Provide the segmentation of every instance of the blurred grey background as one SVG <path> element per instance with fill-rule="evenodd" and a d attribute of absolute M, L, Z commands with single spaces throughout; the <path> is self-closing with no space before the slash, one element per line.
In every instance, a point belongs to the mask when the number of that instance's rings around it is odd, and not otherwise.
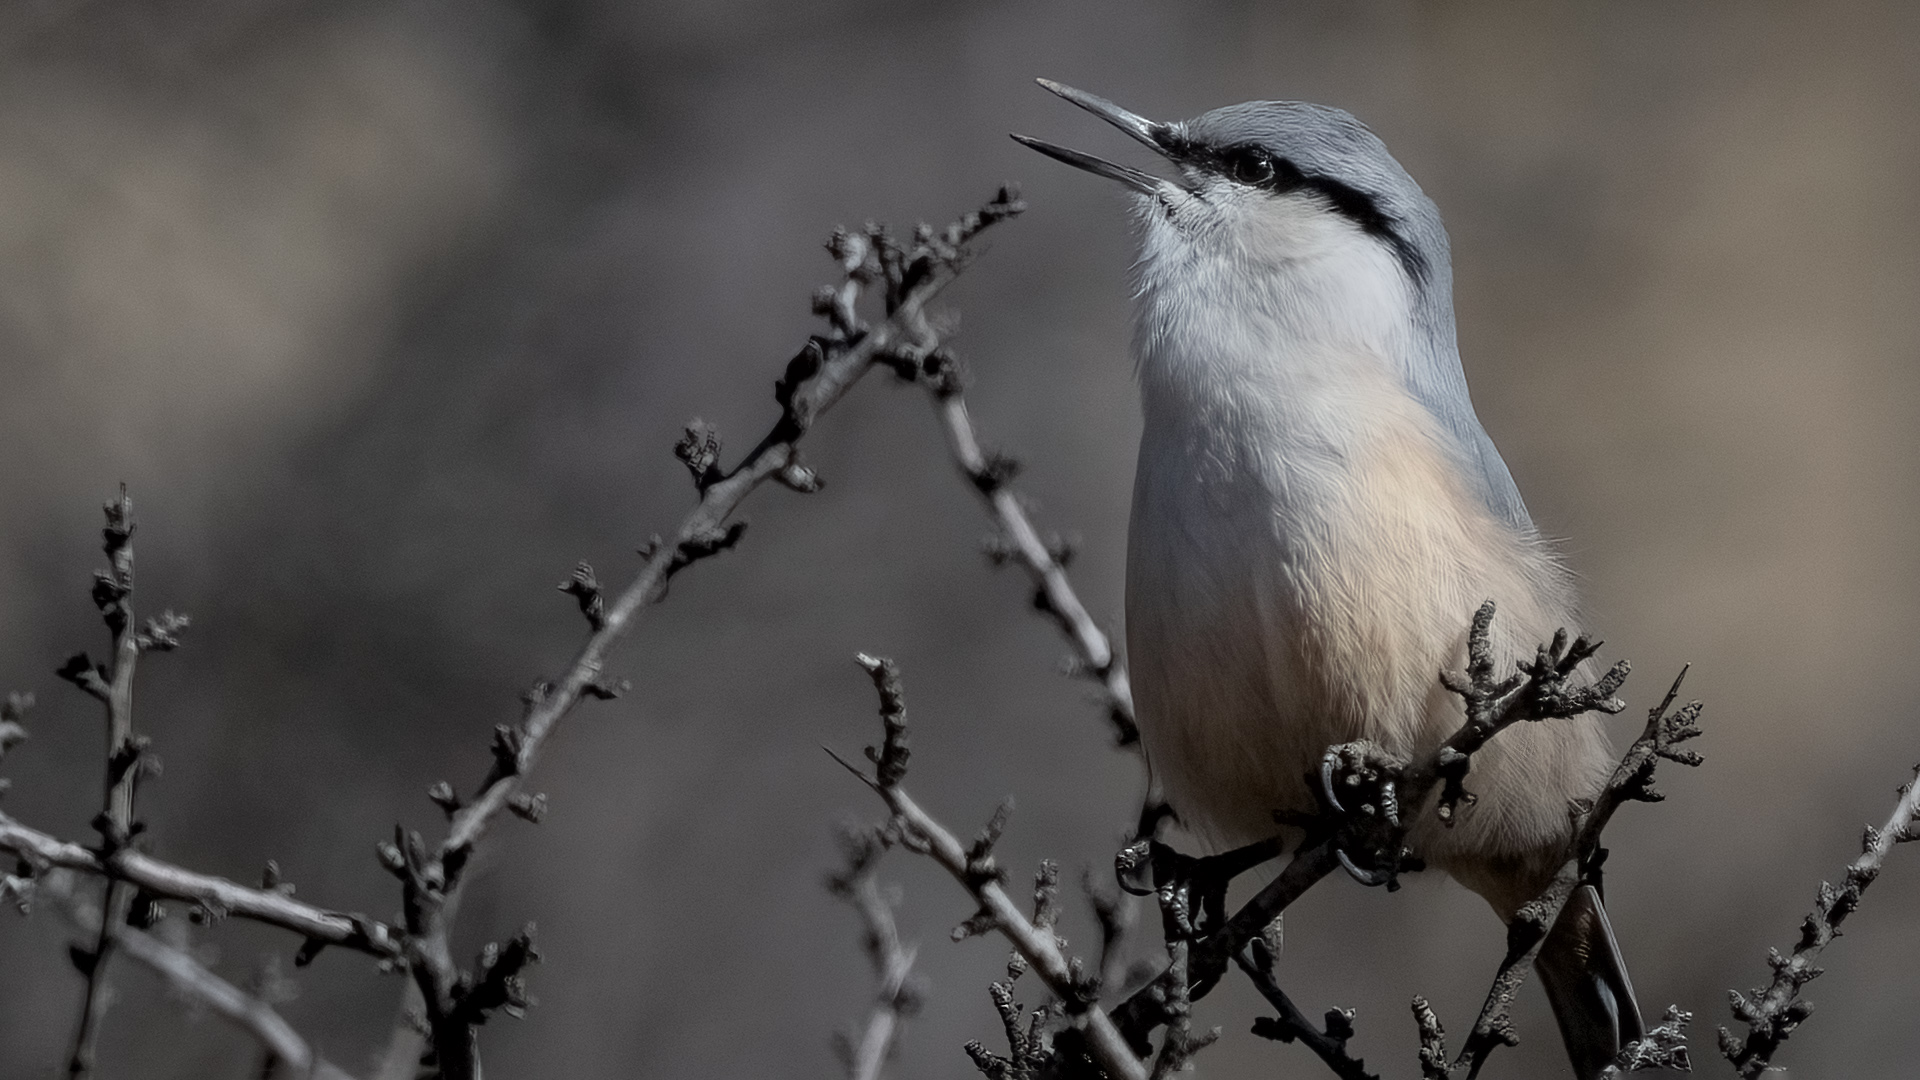
<path fill-rule="evenodd" d="M 21 1 L 0 15 L 0 687 L 40 691 L 31 741 L 7 759 L 8 813 L 79 839 L 98 804 L 100 725 L 94 705 L 50 676 L 59 660 L 104 638 L 85 596 L 103 500 L 126 480 L 139 508 L 140 604 L 192 612 L 187 649 L 143 665 L 139 718 L 167 765 L 142 798 L 159 852 L 245 880 L 271 855 L 310 900 L 384 914 L 398 901 L 371 848 L 398 821 L 435 828 L 428 784 L 478 778 L 491 725 L 516 715 L 519 690 L 563 665 L 582 629 L 556 584 L 579 557 L 623 581 L 638 543 L 677 520 L 692 496 L 668 449 L 687 418 L 707 417 L 742 450 L 773 420 L 769 383 L 812 326 L 806 297 L 832 270 L 818 245 L 837 222 L 946 220 L 1014 179 L 1033 204 L 950 294 L 987 439 L 1022 455 L 1044 525 L 1083 538 L 1076 577 L 1092 609 L 1116 627 L 1136 413 L 1125 346 L 1127 235 L 1119 193 L 1013 145 L 1010 129 L 1121 155 L 1130 144 L 1030 83 L 1047 74 L 1165 118 L 1259 96 L 1337 103 L 1371 123 L 1440 205 L 1453 236 L 1463 351 L 1479 407 L 1538 518 L 1584 578 L 1592 629 L 1637 665 L 1624 732 L 1685 661 L 1708 708 L 1705 769 L 1667 776 L 1668 803 L 1627 809 L 1612 831 L 1612 907 L 1646 1008 L 1694 1008 L 1704 1072 L 1728 987 L 1749 987 L 1920 754 L 1920 573 L 1920 64 L 1920 8 L 1883 4 L 1044 3 L 282 3 Z M 876 731 L 858 648 L 902 661 L 915 714 L 915 793 L 966 832 L 1007 792 L 1020 801 L 1003 853 L 1021 875 L 1043 854 L 1103 873 L 1140 788 L 1012 574 L 993 575 L 978 553 L 986 522 L 951 468 L 922 396 L 873 378 L 810 441 L 826 492 L 758 496 L 744 547 L 683 577 L 617 659 L 634 692 L 570 720 L 537 778 L 553 804 L 545 825 L 500 828 L 462 920 L 462 954 L 535 919 L 546 961 L 531 978 L 538 1008 L 483 1032 L 491 1077 L 837 1076 L 828 1034 L 864 1017 L 871 989 L 852 918 L 818 884 L 836 859 L 829 823 L 877 807 L 818 747 L 858 750 Z M 1289 915 L 1285 983 L 1306 1009 L 1357 1006 L 1361 1052 L 1391 1076 L 1413 1073 L 1413 993 L 1464 1033 L 1501 951 L 1502 928 L 1460 887 L 1425 879 L 1392 897 L 1331 880 Z M 1782 1055 L 1796 1076 L 1891 1076 L 1919 1052 L 1920 866 L 1902 851 L 1809 991 L 1820 1010 Z M 896 1076 L 970 1077 L 961 1042 L 999 1039 L 984 988 L 1005 962 L 998 944 L 945 941 L 969 905 L 925 865 L 889 859 L 933 997 L 900 1046 Z M 0 919 L 0 1075 L 53 1076 L 62 1063 L 80 991 L 57 919 Z M 103 1046 L 104 1077 L 243 1077 L 255 1049 L 123 964 Z M 383 1038 L 401 983 L 330 951 L 285 1010 L 337 1062 L 360 1069 Z M 1199 1063 L 1208 1076 L 1319 1075 L 1307 1053 L 1245 1034 L 1256 1005 L 1237 986 L 1201 1006 L 1229 1035 Z M 1488 1076 L 1555 1075 L 1561 1052 L 1543 1003 L 1529 996 L 1520 1050 L 1496 1055 Z M 195 936 L 236 979 L 291 939 L 232 923 Z"/>

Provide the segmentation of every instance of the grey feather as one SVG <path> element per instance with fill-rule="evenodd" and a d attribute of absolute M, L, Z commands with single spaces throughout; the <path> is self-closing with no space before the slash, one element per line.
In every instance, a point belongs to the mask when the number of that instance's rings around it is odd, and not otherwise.
<path fill-rule="evenodd" d="M 1644 1037 L 1645 1029 L 1628 975 L 1597 890 L 1583 885 L 1569 898 L 1541 950 L 1536 963 L 1578 1080 L 1597 1080 L 1627 1043 Z"/>

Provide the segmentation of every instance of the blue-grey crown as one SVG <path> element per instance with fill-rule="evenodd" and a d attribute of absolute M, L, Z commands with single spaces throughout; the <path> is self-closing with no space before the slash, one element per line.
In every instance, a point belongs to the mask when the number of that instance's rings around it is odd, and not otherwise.
<path fill-rule="evenodd" d="M 1277 192 L 1307 190 L 1322 196 L 1333 209 L 1392 247 L 1411 277 L 1425 285 L 1437 269 L 1444 271 L 1448 258 L 1446 237 L 1435 206 L 1372 131 L 1346 111 L 1327 106 L 1291 101 L 1254 101 L 1219 108 L 1187 121 L 1165 126 L 1166 155 L 1187 167 L 1212 172 Z"/>

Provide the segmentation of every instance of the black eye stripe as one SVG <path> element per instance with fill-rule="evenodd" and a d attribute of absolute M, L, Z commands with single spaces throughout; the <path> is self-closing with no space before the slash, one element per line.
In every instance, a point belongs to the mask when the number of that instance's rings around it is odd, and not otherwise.
<path fill-rule="evenodd" d="M 1292 160 L 1272 154 L 1260 146 L 1247 144 L 1218 148 L 1188 142 L 1175 150 L 1179 160 L 1248 186 L 1279 195 L 1304 189 L 1322 197 L 1334 211 L 1390 245 L 1411 277 L 1424 281 L 1429 270 L 1425 260 L 1400 231 L 1396 220 L 1384 212 L 1371 194 L 1336 179 L 1304 173 Z"/>

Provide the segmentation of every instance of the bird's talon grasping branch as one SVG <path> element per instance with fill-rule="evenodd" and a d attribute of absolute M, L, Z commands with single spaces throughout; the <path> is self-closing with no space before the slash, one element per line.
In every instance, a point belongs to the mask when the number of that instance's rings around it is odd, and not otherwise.
<path fill-rule="evenodd" d="M 1367 887 L 1376 887 L 1389 884 L 1393 876 L 1390 871 L 1378 870 L 1363 870 L 1355 863 L 1343 848 L 1336 848 L 1335 853 L 1342 867 L 1356 882 Z"/>
<path fill-rule="evenodd" d="M 1345 813 L 1346 809 L 1336 794 L 1334 780 L 1335 768 L 1339 759 L 1335 750 L 1330 749 L 1323 757 L 1320 772 L 1321 787 L 1325 800 L 1333 810 L 1339 813 Z"/>

